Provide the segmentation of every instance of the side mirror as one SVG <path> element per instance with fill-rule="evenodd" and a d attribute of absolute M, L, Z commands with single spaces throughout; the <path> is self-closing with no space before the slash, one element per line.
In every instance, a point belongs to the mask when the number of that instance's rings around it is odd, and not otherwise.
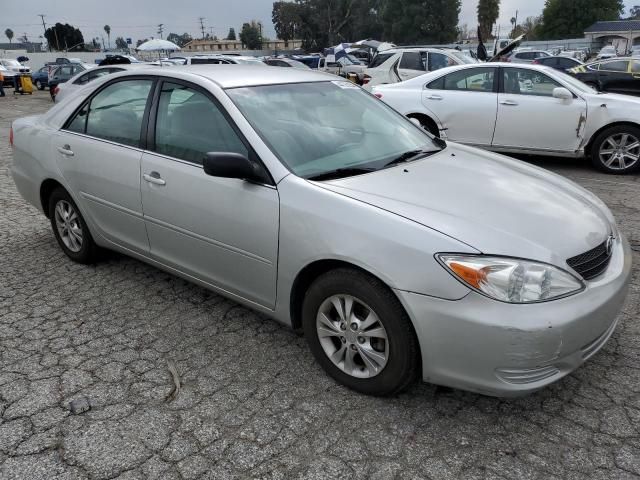
<path fill-rule="evenodd" d="M 552 95 L 555 98 L 563 100 L 573 100 L 573 94 L 567 89 L 562 87 L 554 88 Z"/>
<path fill-rule="evenodd" d="M 206 174 L 214 177 L 231 178 L 263 182 L 263 176 L 256 165 L 249 160 L 245 155 L 231 152 L 207 152 L 203 160 L 203 167 Z"/>

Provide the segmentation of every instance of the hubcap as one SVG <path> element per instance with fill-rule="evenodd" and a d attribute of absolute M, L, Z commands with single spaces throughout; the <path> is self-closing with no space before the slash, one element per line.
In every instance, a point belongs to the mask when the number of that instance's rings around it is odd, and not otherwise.
<path fill-rule="evenodd" d="M 625 133 L 611 135 L 601 145 L 599 153 L 600 161 L 607 167 L 613 170 L 624 170 L 629 168 L 636 164 L 640 157 L 640 141 L 633 135 Z"/>
<path fill-rule="evenodd" d="M 82 228 L 79 219 L 78 215 L 73 206 L 68 202 L 64 200 L 57 201 L 55 209 L 55 222 L 59 235 L 62 240 L 64 245 L 71 251 L 75 253 L 79 252 L 82 248 L 83 234 Z"/>
<path fill-rule="evenodd" d="M 386 331 L 379 318 L 371 308 L 353 296 L 345 295 L 335 295 L 328 298 L 321 304 L 317 316 L 316 325 L 318 338 L 325 353 L 332 362 L 345 373 L 358 378 L 369 378 L 378 375 L 386 366 L 389 356 L 389 344 Z"/>

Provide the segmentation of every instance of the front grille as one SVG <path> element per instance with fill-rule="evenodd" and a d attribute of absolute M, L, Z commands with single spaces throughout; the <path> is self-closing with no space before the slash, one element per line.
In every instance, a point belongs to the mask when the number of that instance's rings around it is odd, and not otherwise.
<path fill-rule="evenodd" d="M 608 240 L 599 245 L 593 249 L 571 258 L 567 260 L 567 264 L 571 267 L 586 280 L 591 280 L 604 272 L 608 266 L 611 258 L 611 250 L 607 249 Z"/>

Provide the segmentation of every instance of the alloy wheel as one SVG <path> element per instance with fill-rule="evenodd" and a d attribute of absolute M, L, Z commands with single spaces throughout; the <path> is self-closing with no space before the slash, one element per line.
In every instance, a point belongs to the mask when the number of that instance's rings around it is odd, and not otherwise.
<path fill-rule="evenodd" d="M 59 200 L 56 204 L 55 211 L 55 222 L 60 237 L 66 248 L 75 253 L 79 252 L 82 248 L 83 240 L 83 232 L 79 217 L 73 205 L 67 201 L 63 200 Z"/>
<path fill-rule="evenodd" d="M 599 155 L 600 160 L 604 166 L 612 170 L 625 170 L 630 168 L 636 164 L 640 158 L 640 141 L 633 135 L 626 133 L 617 133 L 608 137 L 600 146 Z"/>
<path fill-rule="evenodd" d="M 361 301 L 351 295 L 333 295 L 325 300 L 319 308 L 316 319 L 316 329 L 319 341 L 327 357 L 341 370 L 348 375 L 358 378 L 371 378 L 379 374 L 387 364 L 389 357 L 389 343 L 387 333 L 379 318 L 373 310 Z"/>

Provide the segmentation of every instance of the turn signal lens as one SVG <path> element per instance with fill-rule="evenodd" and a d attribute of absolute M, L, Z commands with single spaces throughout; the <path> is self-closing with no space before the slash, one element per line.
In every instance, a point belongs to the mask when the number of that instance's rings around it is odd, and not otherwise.
<path fill-rule="evenodd" d="M 533 261 L 499 257 L 494 257 L 470 255 L 455 255 L 443 254 L 435 256 L 454 276 L 473 289 L 489 297 L 500 301 L 512 303 L 531 303 L 547 301 L 567 296 L 580 291 L 584 288 L 583 283 L 571 274 L 552 265 Z"/>

